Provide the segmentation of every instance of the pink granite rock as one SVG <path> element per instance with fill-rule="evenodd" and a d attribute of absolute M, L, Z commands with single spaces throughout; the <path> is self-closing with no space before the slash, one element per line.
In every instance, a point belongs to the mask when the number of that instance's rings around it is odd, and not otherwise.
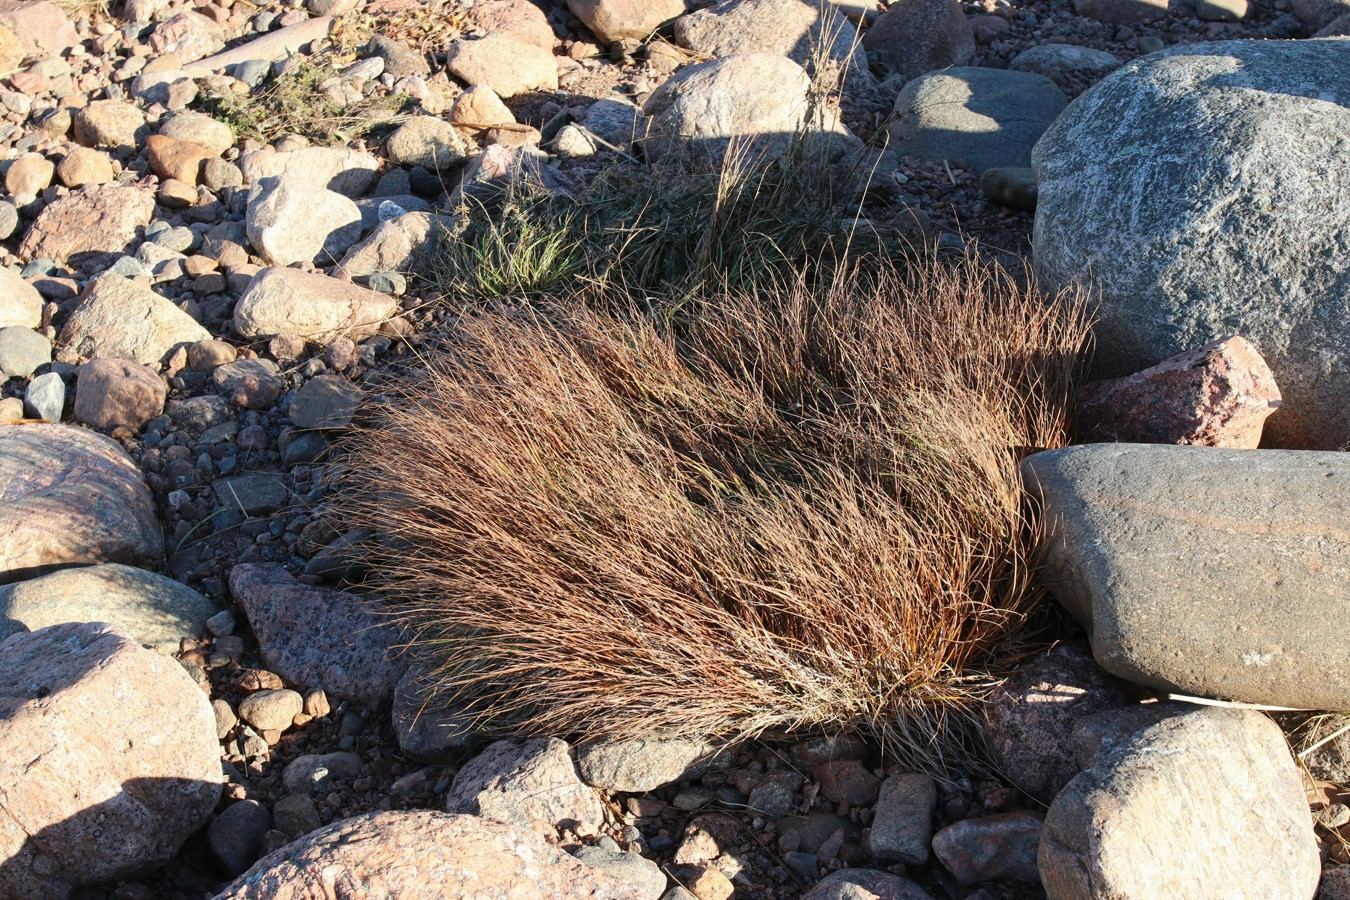
<path fill-rule="evenodd" d="M 1201 445 L 1241 449 L 1258 447 L 1265 419 L 1279 407 L 1281 396 L 1271 371 L 1252 343 L 1235 335 L 1170 358 L 1153 367 L 1122 378 L 1092 382 L 1082 389 L 1076 410 L 1079 441 Z"/>
<path fill-rule="evenodd" d="M 39 214 L 19 246 L 18 255 L 23 262 L 45 257 L 60 263 L 71 262 L 78 265 L 89 255 L 121 254 L 129 251 L 141 230 L 151 222 L 155 204 L 153 192 L 133 186 L 106 185 L 98 187 L 87 187 L 54 201 Z"/>
<path fill-rule="evenodd" d="M 0 23 L 9 28 L 19 40 L 28 55 L 53 55 L 61 53 L 79 42 L 79 35 L 71 21 L 57 5 L 47 0 L 0 0 Z"/>
<path fill-rule="evenodd" d="M 148 421 L 163 412 L 168 385 L 149 368 L 129 360 L 113 359 L 95 359 L 79 368 L 74 413 L 77 421 L 106 431 L 121 426 L 138 431 Z"/>
<path fill-rule="evenodd" d="M 559 829 L 578 822 L 599 823 L 604 817 L 604 808 L 597 791 L 582 782 L 567 744 L 555 738 L 539 738 L 520 743 L 504 740 L 495 742 L 459 770 L 446 797 L 447 812 L 475 814 L 506 822 L 551 836 Z"/>
<path fill-rule="evenodd" d="M 933 836 L 932 845 L 935 855 L 962 885 L 973 885 L 983 881 L 1008 880 L 1038 885 L 1037 854 L 1042 831 L 1042 817 L 1033 811 L 1020 810 L 983 817 L 961 820 L 942 829 Z"/>

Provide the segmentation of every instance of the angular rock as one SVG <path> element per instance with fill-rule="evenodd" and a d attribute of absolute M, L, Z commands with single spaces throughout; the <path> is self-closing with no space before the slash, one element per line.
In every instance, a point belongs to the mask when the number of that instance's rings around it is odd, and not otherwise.
<path fill-rule="evenodd" d="M 637 793 L 650 791 L 686 777 L 692 777 L 702 771 L 714 748 L 711 744 L 684 738 L 653 738 L 591 742 L 578 747 L 574 753 L 582 780 L 591 785 L 605 790 Z"/>
<path fill-rule="evenodd" d="M 985 705 L 983 740 L 992 762 L 1008 781 L 1031 796 L 1048 803 L 1080 770 L 1070 740 L 1075 723 L 1087 716 L 1124 705 L 1127 701 L 1120 687 L 1095 663 L 1081 642 L 1061 644 L 1019 666 L 1008 679 L 993 691 Z"/>
<path fill-rule="evenodd" d="M 217 23 L 202 14 L 194 12 L 182 12 L 167 19 L 157 25 L 150 35 L 149 42 L 152 50 L 159 55 L 172 54 L 180 61 L 190 63 L 214 54 L 223 48 L 223 31 Z"/>
<path fill-rule="evenodd" d="M 887 872 L 864 869 L 844 869 L 832 873 L 819 881 L 802 896 L 801 900 L 889 900 L 932 900 L 931 896 L 918 885 L 908 879 Z"/>
<path fill-rule="evenodd" d="M 1350 238 L 1350 197 L 1324 188 L 1350 175 L 1350 160 L 1341 151 L 1340 136 L 1350 125 L 1350 107 L 1326 99 L 1350 96 L 1350 71 L 1343 63 L 1350 41 L 1336 38 L 1316 41 L 1234 42 L 1186 45 L 1129 63 L 1085 93 L 1044 135 L 1033 157 L 1040 188 L 1033 245 L 1036 274 L 1049 289 L 1079 283 L 1098 299 L 1094 377 L 1118 377 L 1236 332 L 1251 342 L 1270 365 L 1284 398 L 1280 412 L 1265 428 L 1271 446 L 1334 450 L 1350 442 L 1350 334 L 1343 311 L 1350 278 L 1345 247 Z"/>
<path fill-rule="evenodd" d="M 475 715 L 460 704 L 438 697 L 434 686 L 435 678 L 415 668 L 410 668 L 398 683 L 394 692 L 392 718 L 399 745 L 404 754 L 416 759 L 434 762 L 442 761 L 482 742 Z"/>
<path fill-rule="evenodd" d="M 1047 43 L 1028 48 L 1015 56 L 1008 65 L 1009 70 L 1032 72 L 1048 76 L 1053 71 L 1066 72 L 1083 72 L 1100 75 L 1119 67 L 1123 62 L 1113 54 L 1095 49 L 1060 43 Z"/>
<path fill-rule="evenodd" d="M 973 59 L 976 48 L 972 30 L 959 3 L 954 0 L 900 0 L 891 4 L 865 33 L 862 44 L 872 69 L 882 75 L 894 75 L 907 82 L 927 73 L 955 66 L 965 66 Z"/>
<path fill-rule="evenodd" d="M 427 811 L 371 812 L 336 822 L 304 837 L 265 857 L 217 896 L 216 900 L 295 900 L 328 894 L 359 896 L 368 892 L 370 884 L 380 885 L 384 896 L 410 900 L 481 900 L 488 897 L 519 898 L 548 896 L 551 900 L 638 900 L 642 896 L 626 884 L 598 872 L 544 842 L 540 836 L 478 817 Z"/>
<path fill-rule="evenodd" d="M 932 820 L 937 801 L 937 788 L 931 777 L 920 774 L 896 774 L 887 778 L 881 787 L 868 839 L 868 847 L 875 858 L 881 861 L 920 865 L 928 861 L 929 845 L 933 831 Z"/>
<path fill-rule="evenodd" d="M 976 171 L 999 167 L 1022 167 L 1030 164 L 1032 147 L 1067 104 L 1064 94 L 1051 80 L 1042 75 L 978 67 L 959 67 L 924 75 L 906 84 L 895 101 L 890 148 L 896 153 L 935 161 L 960 160 Z"/>
<path fill-rule="evenodd" d="M 222 507 L 238 509 L 246 515 L 256 515 L 272 513 L 288 504 L 291 498 L 281 475 L 269 473 L 253 473 L 215 481 L 212 486 L 217 499 Z"/>
<path fill-rule="evenodd" d="M 434 172 L 445 172 L 462 163 L 467 156 L 468 146 L 453 125 L 442 119 L 430 116 L 415 116 L 407 121 L 391 134 L 386 143 L 386 151 L 395 165 L 420 166 Z"/>
<path fill-rule="evenodd" d="M 606 45 L 624 39 L 645 40 L 662 25 L 686 13 L 685 0 L 658 0 L 652 3 L 641 3 L 634 0 L 568 0 L 568 9 L 579 19 Z"/>
<path fill-rule="evenodd" d="M 380 165 L 378 158 L 368 153 L 345 148 L 307 147 L 283 152 L 260 150 L 244 154 L 239 164 L 247 185 L 259 185 L 266 177 L 301 184 L 308 183 L 350 197 L 359 197 L 369 188 Z"/>
<path fill-rule="evenodd" d="M 1035 885 L 1039 883 L 1037 855 L 1042 833 L 1041 815 L 1028 811 L 1015 811 L 959 821 L 938 831 L 932 839 L 933 852 L 946 869 L 963 885 L 970 886 L 984 881 L 1005 880 Z"/>
<path fill-rule="evenodd" d="M 128 360 L 102 358 L 93 360 L 80 367 L 77 377 L 76 394 L 73 412 L 77 421 L 104 431 L 122 427 L 138 431 L 150 420 L 163 412 L 168 386 L 152 369 Z"/>
<path fill-rule="evenodd" d="M 564 741 L 548 738 L 523 742 L 497 741 L 463 766 L 455 776 L 445 802 L 447 811 L 479 815 L 549 835 L 572 823 L 600 823 L 605 812 L 597 792 L 579 779 L 576 766 Z"/>
<path fill-rule="evenodd" d="M 376 333 L 381 323 L 390 318 L 398 309 L 398 300 L 386 295 L 320 274 L 304 272 L 295 269 L 274 267 L 262 269 L 252 280 L 234 309 L 234 328 L 245 338 L 269 337 L 278 334 L 293 334 L 324 345 L 341 336 L 357 339 Z"/>
<path fill-rule="evenodd" d="M 246 219 L 247 234 L 250 242 L 269 263 L 276 266 L 287 266 L 298 261 L 326 265 L 336 261 L 359 239 L 362 230 L 360 210 L 351 199 L 333 191 L 321 189 L 304 179 L 264 179 L 250 195 Z"/>
<path fill-rule="evenodd" d="M 182 110 L 174 113 L 159 126 L 158 133 L 163 136 L 205 147 L 212 156 L 218 156 L 233 147 L 235 142 L 232 130 L 228 125 L 204 113 Z"/>
<path fill-rule="evenodd" d="M 144 124 L 144 115 L 133 103 L 119 100 L 102 100 L 92 102 L 83 108 L 76 110 L 72 118 L 74 139 L 86 147 L 131 150 L 137 146 L 137 132 Z"/>
<path fill-rule="evenodd" d="M 36 289 L 21 277 L 20 273 L 5 267 L 0 267 L 0 327 L 20 327 L 35 329 L 41 325 L 44 301 Z"/>
<path fill-rule="evenodd" d="M 206 633 L 206 620 L 218 611 L 212 601 L 183 584 L 160 575 L 121 564 L 106 564 L 62 570 L 42 577 L 0 587 L 0 640 L 19 630 L 37 631 L 51 625 L 73 622 L 107 622 L 137 643 L 167 654 L 178 653 L 182 639 L 197 639 Z"/>
<path fill-rule="evenodd" d="M 66 392 L 64 381 L 57 372 L 48 372 L 33 379 L 25 390 L 23 402 L 24 414 L 32 418 L 52 423 L 59 423 L 65 406 Z"/>
<path fill-rule="evenodd" d="M 1207 708 L 1148 727 L 1075 778 L 1049 807 L 1039 854 L 1040 878 L 1051 900 L 1086 897 L 1147 898 L 1312 897 L 1320 874 L 1317 844 L 1298 772 L 1279 727 L 1261 713 L 1244 710 Z"/>
<path fill-rule="evenodd" d="M 248 869 L 257 859 L 266 833 L 271 827 L 271 816 L 266 807 L 256 800 L 246 799 L 231 804 L 212 822 L 208 830 L 208 842 L 213 853 L 225 871 L 230 875 L 239 875 Z"/>
<path fill-rule="evenodd" d="M 551 53 L 533 44 L 521 41 L 509 35 L 497 33 L 475 40 L 462 40 L 453 44 L 446 55 L 446 67 L 454 75 L 471 85 L 486 85 L 504 99 L 532 90 L 554 90 L 558 89 L 557 68 Z"/>
<path fill-rule="evenodd" d="M 203 162 L 215 156 L 211 150 L 203 145 L 177 139 L 160 134 L 150 135 L 146 142 L 147 160 L 152 170 L 162 178 L 177 180 L 189 185 L 196 186 Z"/>
<path fill-rule="evenodd" d="M 1259 445 L 1264 422 L 1280 405 L 1280 393 L 1268 366 L 1248 340 L 1234 336 L 1170 358 L 1160 364 L 1127 377 L 1093 382 L 1080 389 L 1075 417 L 1080 442 L 1116 442 L 1178 444 L 1253 449 Z"/>
<path fill-rule="evenodd" d="M 450 119 L 454 121 L 458 127 L 471 129 L 475 133 L 501 124 L 515 124 L 516 120 L 510 110 L 491 89 L 483 85 L 471 87 L 456 98 L 450 112 Z"/>
<path fill-rule="evenodd" d="M 786 56 L 804 68 L 810 68 L 822 52 L 837 66 L 853 65 L 865 69 L 867 62 L 865 53 L 858 45 L 858 34 L 853 25 L 829 3 L 822 6 L 798 0 L 724 0 L 717 4 L 680 17 L 674 25 L 675 40 L 682 46 L 704 57 L 717 58 L 747 53 L 765 53 Z"/>
<path fill-rule="evenodd" d="M 212 711 L 205 695 L 176 661 L 143 648 L 103 623 L 70 623 L 10 637 L 0 644 L 0 784 L 5 800 L 0 821 L 0 895 L 21 900 L 65 900 L 74 888 L 129 876 L 169 859 L 215 808 L 223 779 Z"/>
<path fill-rule="evenodd" d="M 821 795 L 835 803 L 844 802 L 856 807 L 870 806 L 876 799 L 881 782 L 857 760 L 837 760 L 820 764 L 812 769 L 812 777 L 820 787 Z"/>
<path fill-rule="evenodd" d="M 380 223 L 369 235 L 349 250 L 332 273 L 334 278 L 350 281 L 379 271 L 408 273 L 415 268 L 429 249 L 438 230 L 449 226 L 450 221 L 426 212 L 413 212 Z"/>
<path fill-rule="evenodd" d="M 1230 450 L 1159 445 L 1097 444 L 1037 453 L 1023 461 L 1023 480 L 1042 505 L 1046 529 L 1044 576 L 1052 593 L 1087 629 L 1097 662 L 1108 671 L 1130 681 L 1169 691 L 1296 708 L 1350 709 L 1350 648 L 1325 639 L 1327 623 L 1339 620 L 1350 575 L 1350 537 L 1343 526 L 1350 511 L 1350 457 L 1340 453 Z"/>
<path fill-rule="evenodd" d="M 266 664 L 289 684 L 315 689 L 370 707 L 389 701 L 404 667 L 392 657 L 400 635 L 387 619 L 374 614 L 358 597 L 302 584 L 280 567 L 268 565 L 235 565 L 230 574 L 230 592 L 247 614 Z"/>
<path fill-rule="evenodd" d="M 41 334 L 28 327 L 10 326 L 0 328 L 0 374 L 8 378 L 25 378 L 33 374 L 39 367 L 50 363 L 52 359 L 52 347 L 50 342 Z"/>
<path fill-rule="evenodd" d="M 107 562 L 122 562 L 153 567 L 162 559 L 164 542 L 151 497 L 135 464 L 115 441 L 84 429 L 58 425 L 28 425 L 0 430 L 0 584 L 33 577 L 60 567 Z"/>
<path fill-rule="evenodd" d="M 584 846 L 573 852 L 573 856 L 590 868 L 607 874 L 616 880 L 630 885 L 637 894 L 647 900 L 657 900 L 664 893 L 668 878 L 655 863 L 635 853 L 605 849 L 593 846 Z"/>
<path fill-rule="evenodd" d="M 115 275 L 105 274 L 92 282 L 59 334 L 57 342 L 60 358 L 72 362 L 88 358 L 109 358 L 129 360 L 142 365 L 157 367 L 179 346 L 208 339 L 212 336 L 187 314 L 143 284 Z"/>
<path fill-rule="evenodd" d="M 362 392 L 345 377 L 334 375 L 319 375 L 307 382 L 297 393 L 291 407 L 290 416 L 295 425 L 302 428 L 344 428 L 350 424 L 362 397 Z"/>
<path fill-rule="evenodd" d="M 104 185 L 96 187 L 86 187 L 56 200 L 44 208 L 30 227 L 18 249 L 18 257 L 25 262 L 41 258 L 77 265 L 91 259 L 96 260 L 127 252 L 139 236 L 139 231 L 149 224 L 156 204 L 152 192 L 135 186 Z"/>

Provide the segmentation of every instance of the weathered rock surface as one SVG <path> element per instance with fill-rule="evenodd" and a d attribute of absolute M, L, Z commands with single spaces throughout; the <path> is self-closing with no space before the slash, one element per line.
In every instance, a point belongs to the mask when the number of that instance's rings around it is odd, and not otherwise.
<path fill-rule="evenodd" d="M 478 735 L 475 718 L 471 712 L 438 695 L 434 687 L 434 678 L 411 666 L 397 684 L 393 698 L 392 719 L 400 749 L 411 758 L 429 761 L 441 761 L 483 742 Z"/>
<path fill-rule="evenodd" d="M 339 259 L 362 235 L 362 218 L 360 210 L 351 199 L 337 192 L 320 188 L 305 179 L 265 179 L 255 189 L 248 202 L 246 226 L 249 241 L 269 263 L 275 266 L 286 266 L 298 262 L 328 265 Z"/>
<path fill-rule="evenodd" d="M 0 640 L 20 630 L 36 631 L 51 625 L 72 622 L 107 622 L 140 645 L 146 645 L 167 654 L 177 653 L 182 639 L 197 639 L 206 633 L 206 620 L 218 611 L 212 601 L 176 580 L 118 563 L 61 570 L 42 577 L 0 587 Z"/>
<path fill-rule="evenodd" d="M 149 420 L 163 413 L 168 386 L 152 369 L 128 360 L 101 358 L 86 363 L 78 369 L 76 395 L 73 413 L 78 422 L 103 430 L 112 430 L 121 426 L 138 432 Z"/>
<path fill-rule="evenodd" d="M 386 151 L 393 162 L 400 165 L 420 166 L 432 171 L 446 172 L 463 162 L 468 152 L 467 144 L 454 127 L 442 119 L 430 116 L 414 116 L 392 133 L 386 143 Z"/>
<path fill-rule="evenodd" d="M 110 439 L 84 429 L 58 425 L 31 425 L 0 429 L 0 583 L 34 577 L 60 567 L 110 562 L 155 566 L 162 558 L 164 542 L 152 500 L 140 473 L 122 448 Z"/>
<path fill-rule="evenodd" d="M 676 42 L 702 56 L 717 58 L 747 53 L 765 53 L 786 56 L 806 69 L 822 53 L 837 65 L 845 65 L 854 54 L 853 66 L 866 67 L 866 54 L 858 45 L 857 29 L 834 6 L 810 4 L 800 0 L 725 0 L 717 4 L 680 17 L 674 27 Z"/>
<path fill-rule="evenodd" d="M 1040 186 L 1034 237 L 1035 269 L 1046 287 L 1079 283 L 1099 298 L 1095 376 L 1121 376 L 1235 332 L 1250 340 L 1269 364 L 1284 396 L 1281 412 L 1267 424 L 1266 439 L 1273 446 L 1334 450 L 1350 442 L 1350 330 L 1345 326 L 1344 299 L 1350 289 L 1350 197 L 1324 188 L 1350 175 L 1346 133 L 1350 126 L 1350 70 L 1343 65 L 1350 39 L 1314 41 L 1243 41 L 1185 46 L 1129 63 L 1080 97 L 1043 137 L 1033 158 Z"/>
<path fill-rule="evenodd" d="M 551 52 L 507 34 L 497 33 L 476 40 L 455 42 L 446 55 L 446 67 L 453 74 L 471 85 L 485 85 L 503 98 L 510 98 L 530 90 L 556 90 L 558 86 L 557 69 Z"/>
<path fill-rule="evenodd" d="M 15 271 L 0 266 L 0 327 L 16 326 L 36 329 L 41 323 L 43 302 L 41 295 Z"/>
<path fill-rule="evenodd" d="M 664 892 L 667 884 L 667 877 L 654 862 L 636 853 L 605 849 L 594 846 L 584 846 L 573 852 L 573 856 L 590 868 L 607 874 L 616 880 L 629 884 L 639 895 L 647 900 L 658 900 Z"/>
<path fill-rule="evenodd" d="M 387 619 L 377 616 L 358 597 L 301 583 L 283 569 L 272 565 L 238 565 L 230 572 L 230 591 L 247 615 L 266 665 L 289 684 L 317 690 L 370 707 L 389 701 L 404 667 L 394 658 L 398 635 Z"/>
<path fill-rule="evenodd" d="M 335 822 L 265 857 L 217 896 L 216 900 L 304 900 L 325 895 L 407 900 L 470 900 L 547 897 L 553 900 L 640 900 L 641 894 L 625 884 L 585 866 L 536 835 L 484 818 L 427 811 L 370 813 Z"/>
<path fill-rule="evenodd" d="M 547 737 L 523 742 L 497 741 L 461 768 L 456 775 L 446 798 L 447 812 L 479 815 L 550 835 L 570 823 L 598 823 L 603 820 L 604 808 L 596 791 L 581 781 L 566 742 Z"/>
<path fill-rule="evenodd" d="M 154 193 L 134 186 L 104 185 L 83 188 L 46 206 L 35 220 L 20 244 L 17 255 L 24 261 L 42 258 L 79 265 L 92 257 L 96 259 L 128 251 L 138 236 L 138 231 L 150 223 L 154 208 Z"/>
<path fill-rule="evenodd" d="M 877 859 L 881 861 L 920 865 L 928 861 L 933 830 L 932 818 L 937 802 L 937 787 L 928 775 L 901 773 L 888 777 L 881 787 L 868 840 L 868 848 Z"/>
<path fill-rule="evenodd" d="M 882 75 L 894 75 L 907 82 L 926 73 L 954 66 L 965 66 L 973 59 L 976 47 L 971 27 L 959 3 L 954 0 L 900 0 L 889 7 L 864 34 L 862 45 L 872 68 Z"/>
<path fill-rule="evenodd" d="M 685 0 L 657 0 L 653 2 L 641 2 L 637 0 L 568 0 L 568 9 L 579 19 L 602 41 L 607 44 L 624 39 L 645 40 L 662 25 L 686 13 Z"/>
<path fill-rule="evenodd" d="M 1146 728 L 1074 779 L 1050 806 L 1038 855 L 1041 880 L 1051 900 L 1088 897 L 1147 898 L 1313 897 L 1320 873 L 1317 845 L 1298 773 L 1279 727 L 1259 712 L 1208 707 Z"/>
<path fill-rule="evenodd" d="M 918 885 L 903 877 L 882 871 L 863 869 L 844 869 L 832 873 L 819 881 L 802 896 L 801 900 L 889 900 L 931 900 L 931 896 Z"/>
<path fill-rule="evenodd" d="M 86 358 L 108 358 L 128 360 L 157 368 L 173 350 L 182 345 L 210 339 L 211 335 L 187 314 L 143 284 L 117 275 L 106 274 L 93 281 L 61 330 L 57 342 L 60 358 L 73 362 Z"/>
<path fill-rule="evenodd" d="M 396 299 L 369 289 L 323 275 L 287 268 L 274 267 L 261 270 L 252 280 L 234 309 L 234 326 L 239 333 L 247 338 L 267 337 L 279 334 L 293 334 L 318 343 L 329 343 L 337 337 L 347 336 L 356 339 L 375 333 L 381 323 L 394 314 L 398 307 Z"/>
<path fill-rule="evenodd" d="M 260 150 L 244 154 L 239 163 L 247 185 L 257 185 L 267 178 L 312 184 L 349 197 L 360 197 L 370 186 L 380 165 L 379 159 L 371 154 L 346 148 L 326 147 L 307 147 L 286 151 Z"/>
<path fill-rule="evenodd" d="M 137 644 L 103 623 L 71 623 L 9 637 L 0 646 L 0 784 L 5 800 L 0 818 L 0 895 L 17 900 L 52 900 L 69 896 L 73 888 L 130 875 L 168 859 L 214 810 L 223 780 L 213 714 L 205 695 L 176 661 Z"/>
<path fill-rule="evenodd" d="M 588 743 L 577 748 L 575 754 L 580 777 L 589 785 L 606 790 L 628 792 L 646 792 L 668 784 L 698 770 L 713 751 L 713 747 L 707 743 L 681 738 L 650 738 Z"/>
<path fill-rule="evenodd" d="M 1043 505 L 1047 534 L 1044 577 L 1054 596 L 1087 628 L 1098 664 L 1122 678 L 1159 689 L 1282 706 L 1319 709 L 1350 709 L 1350 649 L 1325 639 L 1327 623 L 1340 620 L 1350 579 L 1350 537 L 1344 526 L 1350 510 L 1350 458 L 1344 454 L 1295 451 L 1251 451 L 1135 444 L 1095 444 L 1033 454 L 1023 462 L 1024 479 Z"/>
<path fill-rule="evenodd" d="M 1037 857 L 1042 831 L 1042 816 L 1029 811 L 1015 811 L 959 821 L 935 833 L 932 842 L 933 851 L 942 864 L 963 885 L 973 885 L 985 881 L 1006 880 L 1035 885 L 1039 883 Z"/>
<path fill-rule="evenodd" d="M 346 280 L 365 276 L 377 271 L 392 272 L 410 272 L 420 261 L 423 255 L 429 248 L 438 227 L 449 226 L 449 221 L 427 212 L 413 212 L 380 223 L 369 235 L 349 250 L 333 273 L 333 277 Z"/>

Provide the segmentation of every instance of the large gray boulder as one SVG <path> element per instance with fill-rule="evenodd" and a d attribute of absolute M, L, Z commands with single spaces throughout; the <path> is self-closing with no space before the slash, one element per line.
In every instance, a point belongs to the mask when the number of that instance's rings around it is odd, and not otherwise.
<path fill-rule="evenodd" d="M 1279 706 L 1322 709 L 1350 709 L 1350 644 L 1327 640 L 1327 627 L 1344 620 L 1350 597 L 1350 455 L 1324 452 L 1231 450 L 1188 446 L 1097 443 L 1034 454 L 1022 462 L 1027 485 L 1043 506 L 1047 535 L 1044 574 L 1051 592 L 1088 630 L 1096 660 L 1106 670 L 1127 680 L 1165 690 Z"/>
<path fill-rule="evenodd" d="M 1329 188 L 1350 179 L 1350 39 L 1312 41 L 1239 41 L 1194 45 L 1144 57 L 1121 68 L 1077 99 L 1037 143 L 1033 160 L 1040 186 L 1033 243 L 1036 273 L 1048 288 L 1079 282 L 1100 301 L 1095 376 L 1123 376 L 1185 350 L 1237 333 L 1251 341 L 1271 366 L 1285 402 L 1266 428 L 1267 445 L 1308 449 L 1337 449 L 1350 441 L 1350 322 L 1346 315 L 1350 284 L 1350 193 Z"/>
<path fill-rule="evenodd" d="M 1190 898 L 1194 900 L 1271 897 L 1307 900 L 1315 894 L 1320 873 L 1318 848 L 1298 771 L 1279 728 L 1263 714 L 1245 710 L 1209 708 L 1174 717 L 1140 731 L 1074 779 L 1055 800 L 1047 813 L 1038 856 L 1041 879 L 1050 900 Z"/>

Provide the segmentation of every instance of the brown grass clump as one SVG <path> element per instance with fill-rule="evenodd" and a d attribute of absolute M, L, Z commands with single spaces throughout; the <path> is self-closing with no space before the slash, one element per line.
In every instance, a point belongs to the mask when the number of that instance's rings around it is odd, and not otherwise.
<path fill-rule="evenodd" d="M 1083 307 L 1067 296 L 1048 303 L 1003 273 L 970 261 L 949 264 L 929 258 L 907 269 L 883 263 L 853 264 L 817 284 L 706 293 L 670 328 L 659 315 L 600 315 L 606 297 L 558 300 L 532 308 L 473 313 L 460 320 L 421 378 L 390 403 L 376 426 L 356 436 L 349 459 L 355 518 L 385 536 L 374 552 L 379 588 L 410 629 L 412 646 L 440 677 L 445 697 L 469 702 L 492 730 L 614 738 L 664 733 L 730 739 L 811 729 L 867 729 L 919 763 L 941 765 L 941 724 L 977 699 L 1033 600 L 1027 578 L 1034 528 L 1023 505 L 1017 463 L 1027 449 L 1063 444 L 1069 383 L 1088 332 Z"/>

